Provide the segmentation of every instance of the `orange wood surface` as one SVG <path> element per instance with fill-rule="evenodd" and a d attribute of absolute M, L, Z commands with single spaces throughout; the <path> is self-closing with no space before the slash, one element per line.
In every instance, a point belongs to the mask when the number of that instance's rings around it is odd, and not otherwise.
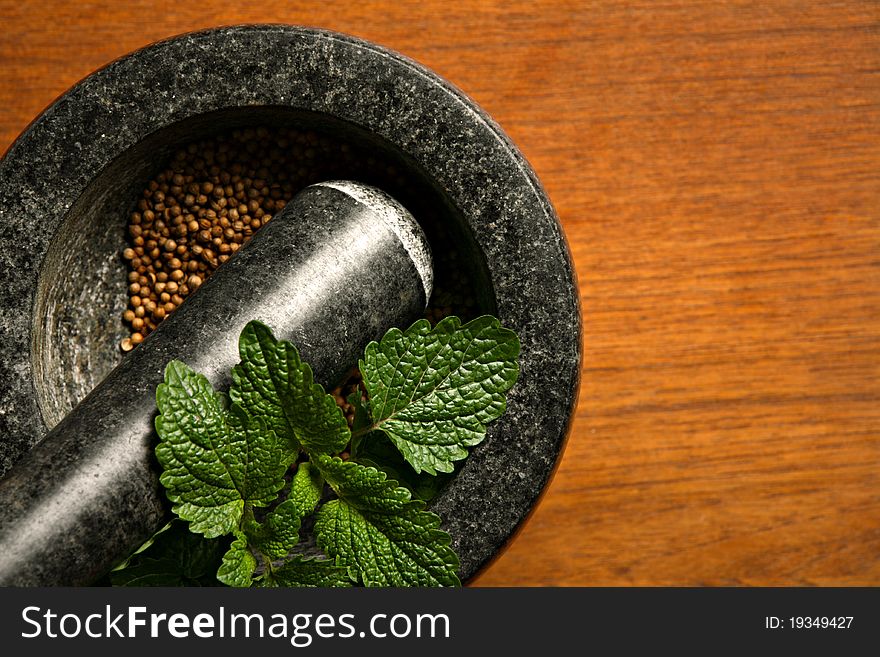
<path fill-rule="evenodd" d="M 0 0 L 0 151 L 57 95 L 98 67 L 154 40 L 202 27 L 245 22 L 288 22 L 336 29 L 392 47 L 425 64 L 463 89 L 501 124 L 533 164 L 561 216 L 578 271 L 584 315 L 584 364 L 579 406 L 564 458 L 542 501 L 506 551 L 474 581 L 480 585 L 878 585 L 880 580 L 880 7 L 875 2 L 740 1 L 474 2 L 362 0 L 358 2 L 85 2 Z"/>

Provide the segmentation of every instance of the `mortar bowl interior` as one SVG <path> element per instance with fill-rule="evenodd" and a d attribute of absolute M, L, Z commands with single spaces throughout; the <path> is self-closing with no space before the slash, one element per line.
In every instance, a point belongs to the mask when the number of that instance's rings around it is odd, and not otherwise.
<path fill-rule="evenodd" d="M 247 107 L 226 109 L 190 117 L 160 129 L 118 155 L 88 185 L 60 222 L 39 272 L 33 317 L 31 355 L 37 401 L 46 427 L 51 428 L 76 406 L 124 357 L 118 345 L 131 332 L 121 319 L 127 304 L 128 272 L 122 253 L 127 246 L 127 222 L 149 180 L 169 166 L 175 153 L 193 143 L 244 128 L 292 129 L 313 134 L 328 147 L 328 155 L 336 154 L 340 145 L 357 155 L 348 160 L 336 159 L 322 162 L 319 170 L 305 172 L 301 187 L 328 179 L 350 179 L 382 187 L 409 208 L 427 234 L 435 259 L 437 297 L 447 295 L 452 286 L 469 291 L 468 307 L 451 308 L 465 320 L 494 311 L 494 298 L 486 264 L 461 213 L 417 164 L 386 141 L 336 117 L 282 107 Z"/>

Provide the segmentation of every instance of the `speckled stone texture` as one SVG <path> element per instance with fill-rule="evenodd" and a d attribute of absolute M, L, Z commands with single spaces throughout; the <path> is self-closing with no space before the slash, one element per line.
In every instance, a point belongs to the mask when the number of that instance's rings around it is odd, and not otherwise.
<path fill-rule="evenodd" d="M 51 106 L 17 141 L 0 164 L 0 358 L 0 472 L 7 470 L 43 434 L 54 419 L 37 381 L 39 327 L 43 321 L 39 296 L 51 294 L 51 283 L 41 280 L 40 273 L 54 240 L 67 238 L 64 220 L 86 192 L 99 202 L 102 191 L 88 186 L 121 157 L 134 152 L 157 131 L 219 111 L 278 108 L 339 120 L 394 146 L 431 181 L 463 220 L 485 261 L 496 314 L 522 337 L 521 378 L 510 394 L 507 413 L 489 428 L 487 439 L 473 451 L 452 483 L 432 502 L 431 509 L 440 514 L 461 558 L 461 577 L 469 578 L 501 548 L 537 500 L 560 454 L 576 402 L 580 357 L 580 319 L 576 283 L 567 247 L 553 209 L 529 165 L 496 124 L 459 90 L 411 60 L 375 45 L 330 32 L 274 25 L 232 27 L 190 34 L 153 45 L 117 61 L 84 80 Z"/>

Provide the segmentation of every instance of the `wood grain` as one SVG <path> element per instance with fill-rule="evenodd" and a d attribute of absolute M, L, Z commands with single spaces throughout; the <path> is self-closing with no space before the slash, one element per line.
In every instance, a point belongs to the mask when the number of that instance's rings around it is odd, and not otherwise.
<path fill-rule="evenodd" d="M 272 0 L 233 7 L 228 3 L 84 2 L 0 2 L 0 150 L 55 97 L 98 66 L 154 40 L 201 27 L 244 22 L 287 22 L 322 26 L 364 37 L 407 53 L 461 87 L 499 121 L 532 162 L 558 210 L 578 269 L 584 312 L 584 370 L 579 406 L 564 460 L 539 507 L 503 555 L 476 579 L 478 585 L 880 585 L 880 102 L 880 5 L 869 2 L 541 2 L 516 0 L 452 3 L 437 0 L 294 3 Z"/>

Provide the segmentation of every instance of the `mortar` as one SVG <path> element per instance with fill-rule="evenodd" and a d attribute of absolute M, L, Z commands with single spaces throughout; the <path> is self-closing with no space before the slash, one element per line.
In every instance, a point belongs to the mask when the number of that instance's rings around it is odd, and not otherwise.
<path fill-rule="evenodd" d="M 127 215 L 144 184 L 180 145 L 234 127 L 265 125 L 310 128 L 376 153 L 402 173 L 401 189 L 388 189 L 419 218 L 434 216 L 425 228 L 435 252 L 453 247 L 480 311 L 492 313 L 521 336 L 521 377 L 508 398 L 508 410 L 429 507 L 441 516 L 461 559 L 461 578 L 469 578 L 501 548 L 531 509 L 548 480 L 562 448 L 576 401 L 580 355 L 580 325 L 577 290 L 569 254 L 555 214 L 532 169 L 499 127 L 455 87 L 407 58 L 370 43 L 334 33 L 286 25 L 228 27 L 190 34 L 155 44 L 122 58 L 86 78 L 49 107 L 12 146 L 0 164 L 0 340 L 0 472 L 4 472 L 123 358 L 116 345 L 127 332 L 121 320 L 127 284 L 122 256 Z M 341 172 L 341 176 L 376 183 L 369 171 Z M 438 285 L 450 272 L 437 271 Z"/>

